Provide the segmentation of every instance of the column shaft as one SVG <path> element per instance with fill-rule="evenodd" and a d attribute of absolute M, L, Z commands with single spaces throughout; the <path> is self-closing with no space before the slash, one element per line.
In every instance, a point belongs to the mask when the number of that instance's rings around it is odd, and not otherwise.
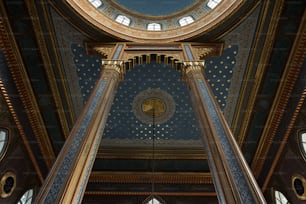
<path fill-rule="evenodd" d="M 199 121 L 199 124 L 201 132 L 201 138 L 205 146 L 209 161 L 210 168 L 212 173 L 215 187 L 218 197 L 220 203 L 250 204 L 261 203 L 266 203 L 266 202 L 245 160 L 227 123 L 220 108 L 216 102 L 209 85 L 205 79 L 203 72 L 204 62 L 185 62 L 184 77 L 190 89 L 194 108 Z"/>
<path fill-rule="evenodd" d="M 82 199 L 95 158 L 102 136 L 105 126 L 108 114 L 112 104 L 115 90 L 122 74 L 121 66 L 116 62 L 115 64 L 111 61 L 103 68 L 103 72 L 94 89 L 83 110 L 70 133 L 49 174 L 42 186 L 40 191 L 34 203 L 81 203 Z"/>

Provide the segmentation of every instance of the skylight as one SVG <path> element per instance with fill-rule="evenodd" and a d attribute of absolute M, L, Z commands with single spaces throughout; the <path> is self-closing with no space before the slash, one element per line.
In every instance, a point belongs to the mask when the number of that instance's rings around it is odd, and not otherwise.
<path fill-rule="evenodd" d="M 212 9 L 213 9 L 223 0 L 209 0 L 209 2 L 207 4 L 208 7 Z"/>
<path fill-rule="evenodd" d="M 179 22 L 180 26 L 184 26 L 189 24 L 195 21 L 194 20 L 191 16 L 187 16 L 182 18 L 179 20 Z"/>
<path fill-rule="evenodd" d="M 102 4 L 101 0 L 87 0 L 96 8 L 100 7 Z"/>
<path fill-rule="evenodd" d="M 129 26 L 130 23 L 130 19 L 127 17 L 122 15 L 118 15 L 115 20 L 120 23 L 124 25 Z"/>
<path fill-rule="evenodd" d="M 157 31 L 161 30 L 161 25 L 157 23 L 151 23 L 147 25 L 147 30 L 153 31 Z"/>

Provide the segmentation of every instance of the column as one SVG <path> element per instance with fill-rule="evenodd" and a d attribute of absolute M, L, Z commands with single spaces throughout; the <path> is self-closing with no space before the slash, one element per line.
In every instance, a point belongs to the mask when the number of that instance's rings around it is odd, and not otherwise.
<path fill-rule="evenodd" d="M 183 77 L 186 81 L 191 93 L 192 102 L 198 119 L 201 132 L 201 139 L 205 146 L 209 161 L 209 164 L 218 198 L 219 202 L 223 204 L 227 203 L 246 204 L 266 203 L 261 191 L 258 186 L 244 158 L 222 113 L 204 76 L 204 61 L 184 61 Z"/>
<path fill-rule="evenodd" d="M 63 203 L 81 203 L 83 196 L 101 139 L 105 126 L 108 114 L 110 110 L 116 88 L 124 73 L 123 66 L 123 61 L 115 60 L 109 60 L 107 61 L 103 61 L 103 70 L 101 76 L 83 110 L 71 131 L 49 174 L 43 184 L 39 193 L 36 198 L 35 203 L 44 203 L 48 204 Z"/>

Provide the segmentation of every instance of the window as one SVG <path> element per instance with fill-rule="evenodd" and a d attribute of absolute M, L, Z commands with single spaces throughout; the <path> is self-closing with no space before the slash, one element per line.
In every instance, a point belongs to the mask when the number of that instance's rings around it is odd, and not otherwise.
<path fill-rule="evenodd" d="M 130 22 L 130 19 L 127 17 L 122 15 L 118 15 L 116 18 L 116 21 L 124 25 L 129 26 Z"/>
<path fill-rule="evenodd" d="M 154 197 L 145 204 L 161 204 L 161 202 L 155 198 Z"/>
<path fill-rule="evenodd" d="M 0 128 L 0 158 L 2 158 L 4 156 L 5 152 L 8 142 L 8 131 L 6 129 L 2 128 Z"/>
<path fill-rule="evenodd" d="M 102 4 L 101 0 L 89 0 L 90 3 L 96 8 L 100 7 Z"/>
<path fill-rule="evenodd" d="M 34 190 L 33 189 L 29 189 L 31 190 L 26 191 L 22 196 L 18 202 L 17 204 L 31 204 L 32 202 L 33 194 Z"/>
<path fill-rule="evenodd" d="M 279 191 L 275 190 L 274 193 L 275 203 L 278 204 L 290 204 L 285 196 Z"/>
<path fill-rule="evenodd" d="M 189 24 L 195 21 L 194 20 L 191 16 L 186 16 L 188 17 L 184 17 L 179 20 L 179 22 L 180 26 L 184 26 Z"/>
<path fill-rule="evenodd" d="M 302 132 L 299 134 L 300 140 L 300 146 L 302 150 L 304 158 L 305 156 L 306 158 L 306 132 L 304 132 L 306 131 Z"/>
<path fill-rule="evenodd" d="M 153 31 L 157 31 L 161 30 L 161 25 L 157 23 L 151 23 L 147 25 L 147 30 Z"/>
<path fill-rule="evenodd" d="M 208 7 L 212 9 L 213 9 L 223 0 L 209 0 L 209 2 L 207 4 Z"/>

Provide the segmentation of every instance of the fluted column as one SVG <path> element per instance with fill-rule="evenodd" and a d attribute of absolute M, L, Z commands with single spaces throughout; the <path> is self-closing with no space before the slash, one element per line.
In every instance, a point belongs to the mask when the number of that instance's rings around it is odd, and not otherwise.
<path fill-rule="evenodd" d="M 101 76 L 83 110 L 70 133 L 50 172 L 42 186 L 40 191 L 34 203 L 44 203 L 48 204 L 63 203 L 81 203 L 82 199 L 87 183 L 95 158 L 102 136 L 105 126 L 108 114 L 110 110 L 116 88 L 120 79 L 124 76 L 123 63 L 122 61 L 107 60 L 109 61 L 103 61 L 103 70 Z"/>
<path fill-rule="evenodd" d="M 204 76 L 204 61 L 190 61 L 184 62 L 183 77 L 186 81 L 191 93 L 193 105 L 198 119 L 201 132 L 201 138 L 205 146 L 209 161 L 210 170 L 211 170 L 217 195 L 220 203 L 225 204 L 225 203 L 246 204 L 266 203 L 266 202 L 244 158 L 220 109 Z"/>

